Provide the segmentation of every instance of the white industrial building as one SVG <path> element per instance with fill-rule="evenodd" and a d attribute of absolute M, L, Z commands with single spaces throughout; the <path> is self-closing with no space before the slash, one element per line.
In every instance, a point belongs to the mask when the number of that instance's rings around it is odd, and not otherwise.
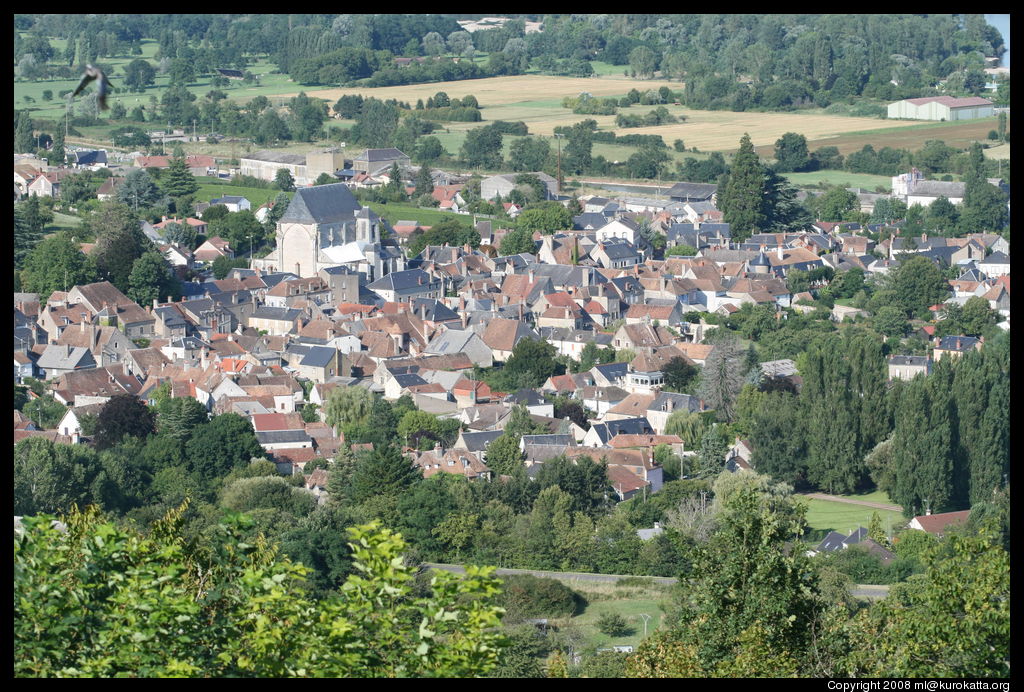
<path fill-rule="evenodd" d="M 992 102 L 986 99 L 978 97 L 956 98 L 949 96 L 938 96 L 909 99 L 889 104 L 887 116 L 890 119 L 907 119 L 945 121 L 955 121 L 991 117 L 995 114 Z"/>

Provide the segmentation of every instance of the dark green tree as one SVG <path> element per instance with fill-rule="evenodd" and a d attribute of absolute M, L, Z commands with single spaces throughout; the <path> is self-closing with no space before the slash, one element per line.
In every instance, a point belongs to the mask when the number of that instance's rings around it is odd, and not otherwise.
<path fill-rule="evenodd" d="M 807 146 L 806 138 L 799 134 L 790 132 L 785 134 L 775 142 L 775 170 L 782 172 L 797 172 L 807 170 L 811 161 Z"/>
<path fill-rule="evenodd" d="M 135 261 L 153 246 L 142 232 L 139 220 L 128 207 L 113 201 L 100 203 L 99 209 L 86 219 L 85 225 L 88 231 L 96 236 L 96 244 L 92 255 L 102 278 L 108 280 L 122 291 L 127 291 L 129 287 L 129 278 Z"/>
<path fill-rule="evenodd" d="M 167 169 L 161 177 L 160 184 L 165 193 L 172 197 L 184 197 L 193 194 L 199 190 L 199 185 L 192 174 L 184 157 L 174 157 L 170 161 Z"/>
<path fill-rule="evenodd" d="M 734 157 L 725 186 L 720 186 L 719 208 L 723 211 L 724 221 L 731 224 L 734 240 L 741 240 L 764 227 L 766 218 L 763 211 L 764 179 L 762 167 L 748 134 L 741 139 L 739 151 Z"/>
<path fill-rule="evenodd" d="M 226 413 L 214 417 L 206 424 L 194 430 L 191 438 L 185 445 L 186 456 L 189 470 L 197 474 L 203 482 L 210 482 L 224 476 L 234 468 L 248 464 L 251 459 L 263 457 L 265 453 L 258 441 L 249 421 L 238 414 Z"/>
<path fill-rule="evenodd" d="M 145 438 L 155 432 L 155 422 L 153 412 L 141 401 L 129 393 L 112 396 L 103 407 L 98 415 L 95 438 L 96 447 L 102 450 L 117 444 L 124 436 Z"/>
<path fill-rule="evenodd" d="M 353 473 L 351 483 L 351 495 L 353 502 L 358 503 L 383 495 L 391 496 L 396 498 L 422 480 L 422 472 L 394 445 L 383 445 L 375 447 L 373 451 L 358 458 Z"/>

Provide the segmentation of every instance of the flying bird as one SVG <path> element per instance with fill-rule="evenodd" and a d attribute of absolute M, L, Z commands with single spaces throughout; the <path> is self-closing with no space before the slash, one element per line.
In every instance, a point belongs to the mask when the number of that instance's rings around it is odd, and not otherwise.
<path fill-rule="evenodd" d="M 80 83 L 72 94 L 72 97 L 77 96 L 92 81 L 98 79 L 99 83 L 97 101 L 99 107 L 103 110 L 107 110 L 106 97 L 111 85 L 105 74 L 99 69 L 90 65 L 86 65 L 85 73 Z"/>

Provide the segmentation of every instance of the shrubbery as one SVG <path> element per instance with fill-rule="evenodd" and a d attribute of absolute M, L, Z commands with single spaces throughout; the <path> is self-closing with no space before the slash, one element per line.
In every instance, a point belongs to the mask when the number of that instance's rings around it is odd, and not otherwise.
<path fill-rule="evenodd" d="M 541 578 L 526 574 L 503 577 L 504 585 L 501 606 L 506 609 L 505 622 L 529 618 L 542 617 L 566 617 L 574 615 L 585 605 L 585 601 L 581 595 L 559 581 L 549 578 Z"/>

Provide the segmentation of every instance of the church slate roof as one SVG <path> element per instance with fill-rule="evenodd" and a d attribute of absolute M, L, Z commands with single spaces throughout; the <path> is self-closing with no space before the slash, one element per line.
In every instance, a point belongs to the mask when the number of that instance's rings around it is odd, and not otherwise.
<path fill-rule="evenodd" d="M 340 183 L 297 189 L 280 222 L 328 224 L 347 221 L 351 221 L 362 208 L 345 184 Z"/>

